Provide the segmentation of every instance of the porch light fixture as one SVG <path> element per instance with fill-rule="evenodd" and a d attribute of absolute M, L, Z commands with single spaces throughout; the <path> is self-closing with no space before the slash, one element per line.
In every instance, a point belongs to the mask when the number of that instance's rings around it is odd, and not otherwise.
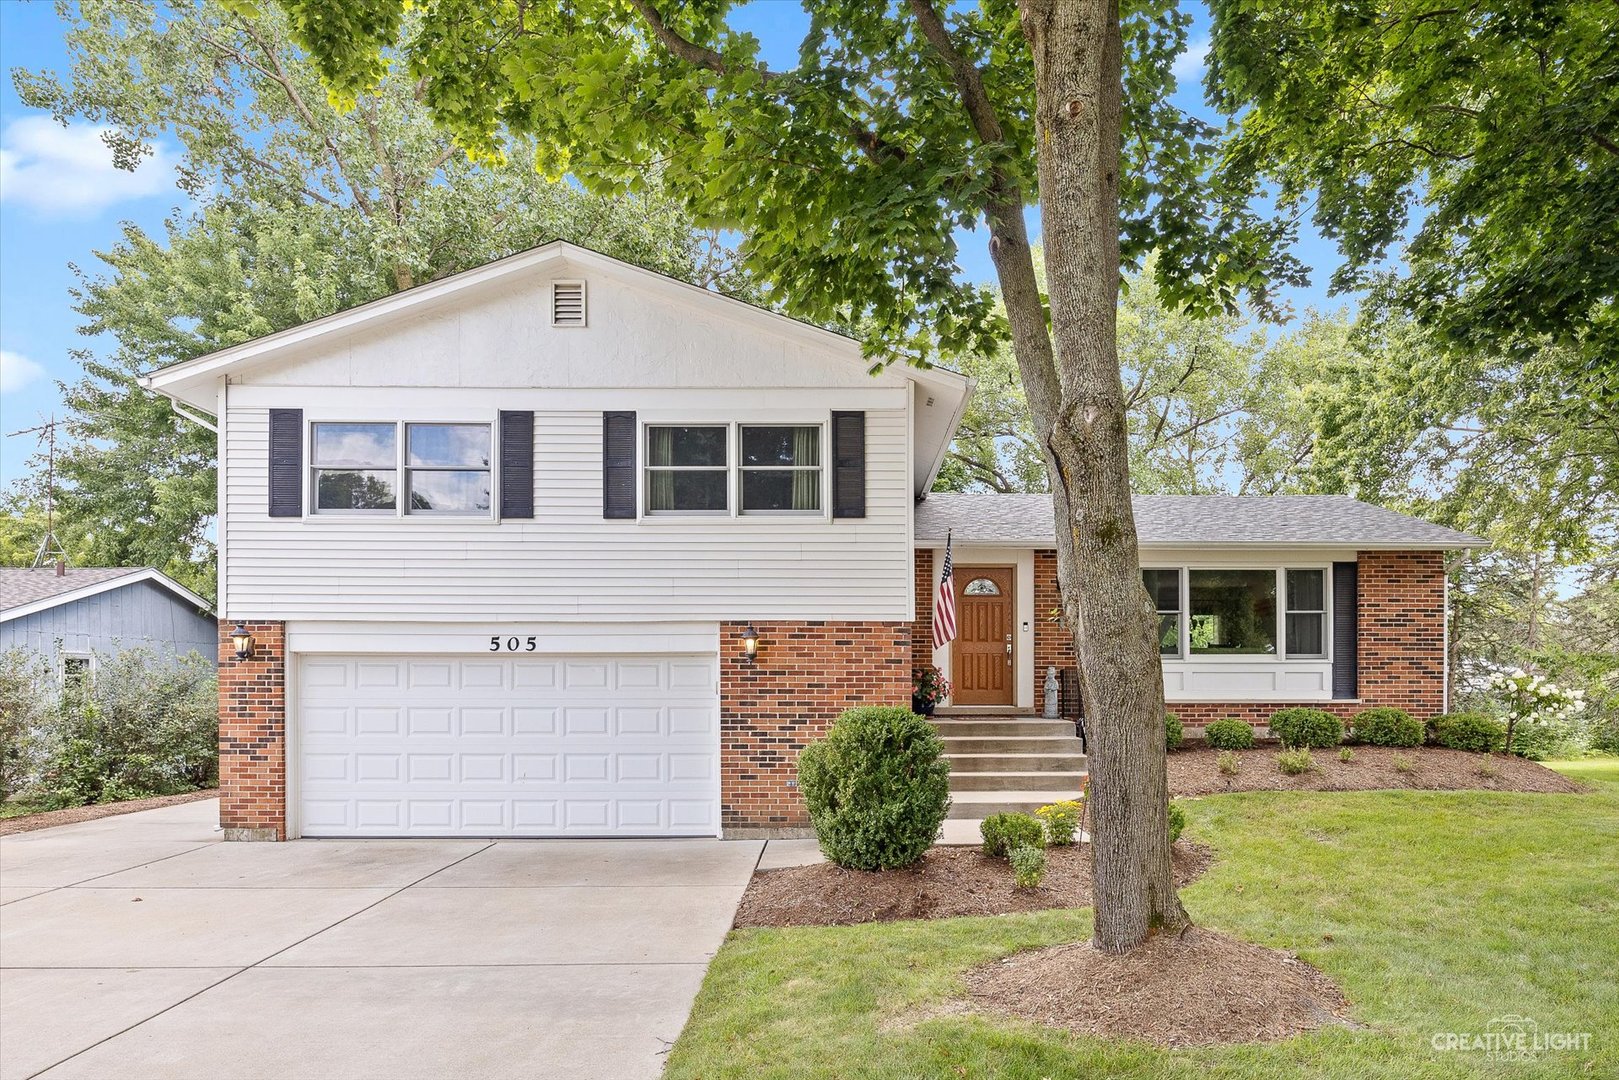
<path fill-rule="evenodd" d="M 237 660 L 246 660 L 250 658 L 253 652 L 254 638 L 242 622 L 238 622 L 237 626 L 231 633 L 230 637 L 235 650 L 235 656 Z"/>
<path fill-rule="evenodd" d="M 743 640 L 744 658 L 747 663 L 751 664 L 755 662 L 758 654 L 759 640 L 759 631 L 750 623 L 745 632 Z"/>

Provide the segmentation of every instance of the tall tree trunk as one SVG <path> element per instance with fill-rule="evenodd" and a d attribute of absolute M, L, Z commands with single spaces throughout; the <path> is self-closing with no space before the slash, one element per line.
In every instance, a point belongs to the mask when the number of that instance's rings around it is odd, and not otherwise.
<path fill-rule="evenodd" d="M 1038 171 L 1059 402 L 1046 438 L 1052 468 L 1060 584 L 1082 671 L 1086 714 L 1094 718 L 1090 770 L 1095 946 L 1109 952 L 1125 952 L 1159 929 L 1179 930 L 1189 923 L 1173 886 L 1168 831 L 1163 690 L 1157 621 L 1142 584 L 1128 473 L 1128 429 L 1115 335 L 1119 272 L 1119 192 L 1122 56 L 1117 0 L 1021 0 L 1022 22 L 1035 64 Z"/>

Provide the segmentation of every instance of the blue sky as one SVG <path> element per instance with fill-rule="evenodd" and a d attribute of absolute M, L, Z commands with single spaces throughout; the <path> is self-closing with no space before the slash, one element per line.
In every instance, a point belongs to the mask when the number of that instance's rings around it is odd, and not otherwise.
<path fill-rule="evenodd" d="M 93 126 L 79 125 L 64 129 L 47 116 L 22 106 L 9 79 L 13 67 L 65 69 L 67 58 L 60 23 L 49 0 L 0 0 L 0 65 L 7 73 L 0 91 L 0 434 L 31 426 L 61 407 L 56 382 L 77 380 L 79 367 L 70 350 L 96 346 L 96 342 L 79 334 L 70 291 L 75 283 L 72 264 L 94 275 L 100 267 L 94 253 L 114 246 L 126 220 L 150 233 L 159 231 L 165 217 L 190 202 L 174 185 L 175 145 L 163 145 L 134 175 L 117 170 Z M 792 0 L 755 0 L 736 13 L 732 23 L 757 35 L 772 66 L 791 66 L 808 20 Z M 1201 99 L 1202 54 L 1207 42 L 1207 17 L 1200 5 L 1189 5 L 1197 14 L 1191 50 L 1181 59 L 1178 103 L 1189 112 L 1213 119 Z M 1323 281 L 1338 260 L 1331 246 L 1313 235 L 1302 238 L 1296 253 L 1316 271 L 1310 288 L 1289 292 L 1295 309 L 1330 306 Z M 962 270 L 968 279 L 989 281 L 993 276 L 983 233 L 962 236 Z M 27 438 L 0 438 L 0 486 L 19 476 L 34 444 Z M 1037 233 L 1038 219 L 1031 211 L 1030 228 Z"/>

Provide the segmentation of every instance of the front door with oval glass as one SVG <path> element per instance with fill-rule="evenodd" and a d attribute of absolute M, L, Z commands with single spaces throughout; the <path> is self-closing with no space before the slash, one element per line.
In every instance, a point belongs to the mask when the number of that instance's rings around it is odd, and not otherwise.
<path fill-rule="evenodd" d="M 956 705 L 1012 705 L 1015 700 L 1013 641 L 1014 637 L 1014 589 L 1012 568 L 957 567 L 953 572 L 957 590 L 958 634 L 952 646 L 952 703 Z"/>

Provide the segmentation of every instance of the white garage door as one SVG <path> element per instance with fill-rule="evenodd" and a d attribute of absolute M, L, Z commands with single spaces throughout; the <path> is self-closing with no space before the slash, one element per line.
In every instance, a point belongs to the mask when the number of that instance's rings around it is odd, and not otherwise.
<path fill-rule="evenodd" d="M 305 836 L 713 836 L 718 830 L 718 705 L 714 656 L 421 656 L 402 658 L 306 655 L 300 661 L 296 686 L 301 829 Z"/>

